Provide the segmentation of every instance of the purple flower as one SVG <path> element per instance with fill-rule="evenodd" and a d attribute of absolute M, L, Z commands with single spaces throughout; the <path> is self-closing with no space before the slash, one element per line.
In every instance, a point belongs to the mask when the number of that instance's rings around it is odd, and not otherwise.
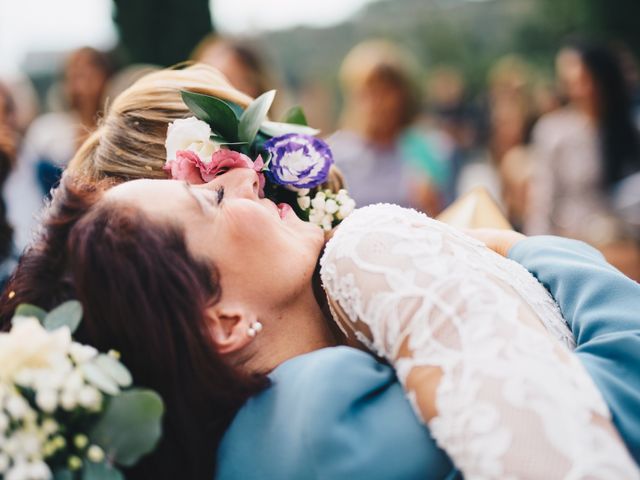
<path fill-rule="evenodd" d="M 326 181 L 330 168 L 333 163 L 333 156 L 329 147 L 325 142 L 310 135 L 292 133 L 273 138 L 264 143 L 264 147 L 269 153 L 271 157 L 269 164 L 269 176 L 275 183 L 292 186 L 298 188 L 312 188 Z"/>

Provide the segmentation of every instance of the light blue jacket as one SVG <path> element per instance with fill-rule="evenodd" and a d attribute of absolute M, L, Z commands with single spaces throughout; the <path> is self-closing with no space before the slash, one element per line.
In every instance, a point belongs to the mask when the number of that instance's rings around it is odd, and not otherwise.
<path fill-rule="evenodd" d="M 232 423 L 219 448 L 217 478 L 221 480 L 294 479 L 369 480 L 440 479 L 460 476 L 444 452 L 438 448 L 425 427 L 417 420 L 391 368 L 365 353 L 346 347 L 327 348 L 294 358 L 282 364 L 271 375 L 273 385 L 247 402 Z M 603 394 L 612 412 L 614 420 L 636 461 L 640 461 L 640 285 L 628 279 L 607 264 L 598 252 L 580 242 L 552 237 L 533 237 L 520 242 L 509 252 L 509 256 L 529 269 L 555 296 L 574 333 L 578 344 L 577 353 Z"/>

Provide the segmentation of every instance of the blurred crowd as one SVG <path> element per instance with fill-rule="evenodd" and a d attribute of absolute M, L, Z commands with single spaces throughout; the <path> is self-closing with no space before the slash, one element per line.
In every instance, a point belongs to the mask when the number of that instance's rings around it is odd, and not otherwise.
<path fill-rule="evenodd" d="M 463 194 L 480 185 L 492 194 L 514 228 L 529 234 L 556 234 L 580 239 L 599 247 L 609 260 L 635 279 L 640 279 L 640 76 L 634 56 L 621 45 L 608 45 L 578 38 L 569 40 L 557 53 L 554 76 L 537 70 L 520 57 L 508 55 L 495 63 L 489 71 L 483 92 L 472 94 L 459 70 L 446 64 L 426 69 L 402 46 L 376 38 L 355 46 L 344 58 L 337 79 L 341 91 L 337 97 L 328 85 L 309 83 L 289 89 L 270 61 L 253 43 L 210 35 L 195 47 L 190 61 L 208 63 L 222 71 L 236 88 L 254 97 L 275 87 L 280 92 L 270 114 L 277 119 L 293 104 L 302 104 L 312 125 L 321 127 L 358 206 L 384 201 L 414 208 L 435 216 Z M 0 78 L 0 281 L 7 276 L 32 236 L 40 210 L 72 155 L 98 124 L 111 99 L 156 66 L 140 64 L 117 69 L 109 54 L 87 47 L 69 53 L 59 79 L 40 100 L 27 76 Z"/>

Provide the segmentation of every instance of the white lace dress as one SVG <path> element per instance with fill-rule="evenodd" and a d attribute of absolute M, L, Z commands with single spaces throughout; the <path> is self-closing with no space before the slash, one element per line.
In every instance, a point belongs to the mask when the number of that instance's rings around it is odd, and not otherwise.
<path fill-rule="evenodd" d="M 578 359 L 571 352 L 575 342 L 558 308 L 546 290 L 522 266 L 500 256 L 459 231 L 419 213 L 391 205 L 375 205 L 357 210 L 340 226 L 321 259 L 321 276 L 335 317 L 348 334 L 355 335 L 368 349 L 392 363 L 419 417 L 425 419 L 434 438 L 468 479 L 617 479 L 640 478 L 639 473 L 610 420 L 610 413 L 600 394 Z"/>

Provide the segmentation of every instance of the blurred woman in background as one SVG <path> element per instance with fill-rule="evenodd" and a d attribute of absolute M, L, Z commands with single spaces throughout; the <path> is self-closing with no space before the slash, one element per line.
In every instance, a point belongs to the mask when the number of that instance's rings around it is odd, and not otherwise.
<path fill-rule="evenodd" d="M 581 239 L 602 248 L 615 244 L 625 238 L 625 224 L 613 213 L 612 196 L 618 184 L 626 177 L 640 170 L 640 139 L 634 122 L 629 91 L 617 56 L 605 46 L 591 41 L 575 40 L 565 46 L 557 56 L 557 73 L 570 103 L 566 107 L 543 117 L 536 126 L 534 132 L 535 166 L 525 229 L 530 234 L 555 234 Z M 628 258 L 634 251 L 627 251 L 622 257 Z M 629 260 L 637 264 L 637 258 Z"/>
<path fill-rule="evenodd" d="M 415 207 L 435 216 L 442 208 L 441 188 L 448 182 L 448 168 L 424 136 L 410 128 L 420 108 L 420 97 L 416 82 L 417 70 L 414 60 L 403 50 L 394 44 L 379 40 L 372 40 L 360 44 L 353 48 L 343 62 L 340 73 L 345 102 L 345 106 L 341 122 L 343 129 L 329 139 L 337 164 L 343 170 L 351 194 L 359 206 L 382 202 L 386 202 Z"/>
<path fill-rule="evenodd" d="M 598 244 L 613 240 L 621 234 L 619 226 L 613 217 L 610 206 L 610 193 L 619 181 L 640 169 L 640 143 L 637 130 L 634 124 L 629 94 L 618 59 L 608 48 L 593 42 L 574 41 L 563 48 L 557 56 L 557 72 L 569 101 L 567 107 L 543 117 L 535 127 L 534 138 L 536 153 L 535 176 L 532 191 L 532 199 L 528 215 L 527 229 L 529 233 L 551 233 L 578 238 Z"/>

